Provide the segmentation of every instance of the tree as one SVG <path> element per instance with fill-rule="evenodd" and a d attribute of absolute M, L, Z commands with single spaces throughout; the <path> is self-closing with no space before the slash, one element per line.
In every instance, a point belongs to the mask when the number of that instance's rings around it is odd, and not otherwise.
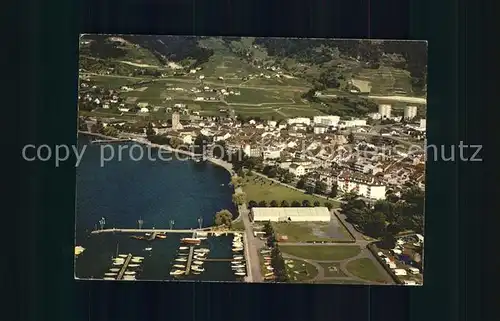
<path fill-rule="evenodd" d="M 156 134 L 153 128 L 153 126 L 151 122 L 149 123 L 148 124 L 146 128 L 146 135 L 147 137 L 152 136 L 154 136 Z"/>
<path fill-rule="evenodd" d="M 396 244 L 396 240 L 394 236 L 395 235 L 389 234 L 391 233 L 387 233 L 383 235 L 382 239 L 379 243 L 378 245 L 380 248 L 387 249 L 392 249 L 394 248 Z"/>
<path fill-rule="evenodd" d="M 304 207 L 311 207 L 311 204 L 309 200 L 303 200 L 302 205 Z"/>
<path fill-rule="evenodd" d="M 301 205 L 301 203 L 297 201 L 293 201 L 291 204 L 291 207 L 300 207 Z"/>
<path fill-rule="evenodd" d="M 242 182 L 242 178 L 237 176 L 233 176 L 232 175 L 230 184 L 235 188 L 237 188 L 241 186 Z"/>
<path fill-rule="evenodd" d="M 283 175 L 283 181 L 285 184 L 289 184 L 293 182 L 294 178 L 294 175 L 288 172 Z"/>
<path fill-rule="evenodd" d="M 347 140 L 349 144 L 353 144 L 355 141 L 355 137 L 353 133 L 352 132 L 348 135 Z"/>
<path fill-rule="evenodd" d="M 333 208 L 333 204 L 329 202 L 325 202 L 324 205 L 326 207 L 330 210 Z"/>
<path fill-rule="evenodd" d="M 281 203 L 281 207 L 289 207 L 289 203 L 285 200 L 284 199 Z"/>
<path fill-rule="evenodd" d="M 246 194 L 242 192 L 241 193 L 237 193 L 232 196 L 233 203 L 239 206 L 239 205 L 243 205 L 246 201 Z"/>
<path fill-rule="evenodd" d="M 245 173 L 243 169 L 241 167 L 237 172 L 237 174 L 238 176 L 243 178 L 245 177 Z"/>
<path fill-rule="evenodd" d="M 276 167 L 271 167 L 268 172 L 267 175 L 270 178 L 275 178 L 277 175 L 277 171 Z"/>
<path fill-rule="evenodd" d="M 331 188 L 331 190 L 329 194 L 329 197 L 333 198 L 337 197 L 338 193 L 338 186 L 337 184 L 333 184 Z"/>
<path fill-rule="evenodd" d="M 252 200 L 251 199 L 248 203 L 248 207 L 251 208 L 258 206 L 258 203 L 256 201 Z"/>
<path fill-rule="evenodd" d="M 231 227 L 232 221 L 232 214 L 229 210 L 225 209 L 222 210 L 216 213 L 215 218 L 215 225 L 220 226 L 222 226 Z"/>
<path fill-rule="evenodd" d="M 317 180 L 314 187 L 314 192 L 317 194 L 325 194 L 327 189 L 327 184 L 325 182 Z"/>
<path fill-rule="evenodd" d="M 263 200 L 259 202 L 258 205 L 260 207 L 267 207 L 267 202 Z"/>
<path fill-rule="evenodd" d="M 304 180 L 306 179 L 301 178 L 297 183 L 296 187 L 299 189 L 304 189 L 306 181 Z"/>
<path fill-rule="evenodd" d="M 319 201 L 315 201 L 313 205 L 315 206 L 313 207 L 319 207 L 320 206 L 320 202 Z"/>
<path fill-rule="evenodd" d="M 270 203 L 270 207 L 278 207 L 278 204 L 276 200 L 272 200 Z"/>

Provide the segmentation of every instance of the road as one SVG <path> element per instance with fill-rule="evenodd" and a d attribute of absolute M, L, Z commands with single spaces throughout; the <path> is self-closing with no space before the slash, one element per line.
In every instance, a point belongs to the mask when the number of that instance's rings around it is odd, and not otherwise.
<path fill-rule="evenodd" d="M 245 236 L 246 244 L 245 248 L 247 253 L 247 257 L 248 265 L 250 268 L 248 272 L 249 276 L 249 282 L 259 283 L 263 281 L 260 265 L 258 243 L 260 240 L 254 236 L 253 232 L 252 225 L 249 218 L 249 212 L 246 206 L 241 206 L 246 209 L 244 212 L 240 212 L 240 216 L 243 221 L 245 229 Z"/>
<path fill-rule="evenodd" d="M 395 95 L 389 96 L 369 95 L 367 96 L 361 96 L 359 97 L 375 100 L 391 101 L 398 102 L 406 103 L 419 104 L 427 104 L 426 98 L 419 97 L 403 96 L 399 96 Z M 335 98 L 339 97 L 339 95 L 333 94 L 321 94 L 317 96 L 320 98 Z"/>

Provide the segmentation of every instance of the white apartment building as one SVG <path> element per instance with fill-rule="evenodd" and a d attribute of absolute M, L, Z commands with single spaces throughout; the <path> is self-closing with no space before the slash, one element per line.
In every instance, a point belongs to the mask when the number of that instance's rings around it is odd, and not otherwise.
<path fill-rule="evenodd" d="M 252 147 L 248 144 L 246 144 L 243 149 L 243 153 L 249 157 L 260 157 L 262 154 L 262 152 L 260 148 L 254 148 Z"/>
<path fill-rule="evenodd" d="M 326 133 L 326 132 L 328 128 L 327 126 L 323 125 L 318 125 L 314 127 L 314 134 L 322 134 Z"/>
<path fill-rule="evenodd" d="M 391 112 L 392 106 L 389 104 L 380 104 L 379 107 L 379 114 L 380 114 L 382 119 L 390 119 L 391 117 Z"/>
<path fill-rule="evenodd" d="M 289 125 L 296 124 L 301 124 L 309 126 L 311 124 L 311 120 L 310 118 L 302 117 L 298 117 L 296 118 L 292 118 L 287 120 L 287 122 Z"/>
<path fill-rule="evenodd" d="M 319 124 L 329 126 L 337 126 L 340 120 L 340 117 L 338 116 L 334 116 L 331 115 L 327 116 L 314 116 L 313 119 L 313 123 L 315 124 Z"/>
<path fill-rule="evenodd" d="M 417 114 L 417 108 L 416 106 L 407 105 L 404 109 L 404 119 L 408 119 L 409 120 L 415 118 Z"/>
<path fill-rule="evenodd" d="M 304 166 L 297 164 L 291 164 L 288 169 L 290 173 L 298 177 L 305 175 L 306 171 Z"/>
<path fill-rule="evenodd" d="M 421 129 L 425 130 L 426 128 L 426 119 L 420 119 L 420 126 L 419 124 L 420 129 Z"/>
<path fill-rule="evenodd" d="M 386 190 L 386 186 L 381 183 L 375 182 L 373 178 L 370 180 L 366 180 L 358 179 L 344 175 L 340 175 L 337 179 L 338 185 L 338 190 L 343 193 L 352 192 L 356 192 L 357 194 L 370 199 L 381 200 L 385 199 Z"/>
<path fill-rule="evenodd" d="M 338 124 L 339 128 L 343 129 L 344 128 L 349 128 L 361 126 L 366 126 L 366 120 L 362 119 L 354 119 L 350 120 L 340 121 Z"/>

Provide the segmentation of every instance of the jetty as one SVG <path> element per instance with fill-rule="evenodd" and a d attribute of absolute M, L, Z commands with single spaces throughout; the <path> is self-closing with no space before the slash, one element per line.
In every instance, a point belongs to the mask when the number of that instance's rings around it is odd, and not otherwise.
<path fill-rule="evenodd" d="M 199 231 L 204 232 L 210 235 L 217 233 L 218 234 L 226 234 L 224 235 L 230 234 L 241 233 L 241 231 L 233 231 L 229 230 L 225 231 L 212 231 L 209 229 L 151 229 L 118 229 L 114 228 L 112 229 L 105 229 L 95 230 L 91 232 L 91 234 L 114 233 L 172 233 L 195 233 Z"/>
<path fill-rule="evenodd" d="M 185 273 L 186 275 L 189 274 L 191 267 L 191 265 L 193 257 L 194 250 L 194 246 L 191 246 L 189 250 L 188 260 L 187 261 Z"/>
<path fill-rule="evenodd" d="M 94 144 L 99 144 L 116 143 L 132 142 L 135 140 L 129 139 L 98 139 L 96 140 L 92 140 L 91 143 Z"/>
<path fill-rule="evenodd" d="M 129 253 L 126 258 L 123 265 L 118 274 L 116 278 L 116 280 L 120 280 L 123 279 L 124 274 L 132 258 L 132 254 Z"/>

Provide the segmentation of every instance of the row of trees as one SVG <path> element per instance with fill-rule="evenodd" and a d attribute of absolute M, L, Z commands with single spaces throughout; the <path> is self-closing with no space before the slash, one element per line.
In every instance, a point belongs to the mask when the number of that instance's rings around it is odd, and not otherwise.
<path fill-rule="evenodd" d="M 271 263 L 275 277 L 275 282 L 289 282 L 289 277 L 286 269 L 284 260 L 278 246 L 277 241 L 274 230 L 270 222 L 265 222 L 264 227 L 265 236 L 267 239 L 267 244 L 271 249 Z"/>
<path fill-rule="evenodd" d="M 324 206 L 330 209 L 333 209 L 333 204 L 329 202 L 324 202 L 322 205 L 319 201 L 315 201 L 312 203 L 308 200 L 304 200 L 301 202 L 297 200 L 290 202 L 284 200 L 280 202 L 273 200 L 268 203 L 264 200 L 258 202 L 254 200 L 250 200 L 248 203 L 248 208 L 250 209 L 254 207 L 310 207 L 317 207 Z"/>
<path fill-rule="evenodd" d="M 349 193 L 344 196 L 345 203 L 341 205 L 342 210 L 345 214 L 349 222 L 359 226 L 367 235 L 377 238 L 382 238 L 382 246 L 390 247 L 394 247 L 394 236 L 402 231 L 411 230 L 419 233 L 423 233 L 424 214 L 424 192 L 416 186 L 408 186 L 403 190 L 399 196 L 388 190 L 386 200 L 379 200 L 372 206 L 363 201 L 355 194 Z"/>

